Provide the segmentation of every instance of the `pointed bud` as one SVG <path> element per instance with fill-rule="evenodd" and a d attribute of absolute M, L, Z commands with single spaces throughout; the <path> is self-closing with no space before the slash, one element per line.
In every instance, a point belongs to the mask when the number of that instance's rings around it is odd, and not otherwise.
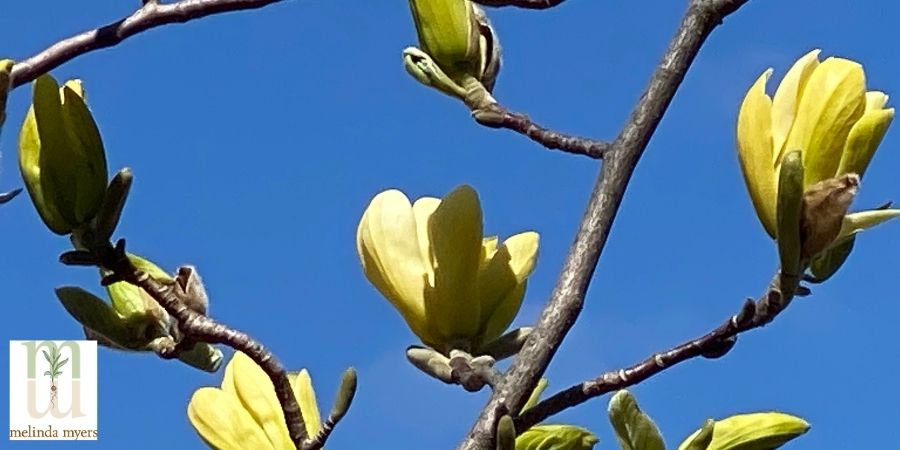
<path fill-rule="evenodd" d="M 776 449 L 791 440 L 807 432 L 809 428 L 809 424 L 801 418 L 776 412 L 757 413 L 737 415 L 716 421 L 711 440 L 705 450 L 763 450 Z M 693 434 L 680 445 L 678 450 L 688 450 L 690 445 L 702 434 L 706 432 L 706 426 Z"/>
<path fill-rule="evenodd" d="M 95 223 L 97 238 L 100 242 L 107 242 L 110 240 L 118 226 L 133 180 L 133 175 L 130 169 L 124 168 L 117 173 L 110 182 L 106 190 L 103 201 L 96 218 Z"/>
<path fill-rule="evenodd" d="M 783 157 L 778 184 L 776 214 L 776 225 L 777 241 L 781 263 L 781 270 L 783 274 L 798 277 L 801 271 L 802 248 L 801 235 L 801 218 L 804 188 L 803 189 L 804 169 L 800 151 L 796 150 L 788 153 Z"/>
<path fill-rule="evenodd" d="M 496 434 L 496 450 L 516 450 L 516 432 L 514 423 L 512 419 L 509 415 L 503 415 L 498 422 Z"/>
<path fill-rule="evenodd" d="M 337 423 L 344 417 L 349 410 L 356 393 L 357 387 L 357 373 L 355 369 L 351 367 L 344 371 L 335 400 L 330 413 L 329 418 L 332 423 Z"/>
<path fill-rule="evenodd" d="M 465 101 L 470 106 L 495 102 L 490 93 L 493 89 L 500 68 L 501 50 L 498 39 L 483 10 L 471 1 L 465 0 L 410 0 L 411 11 L 419 37 L 419 48 L 409 48 L 404 51 L 404 61 L 407 71 L 422 83 Z"/>
<path fill-rule="evenodd" d="M 532 331 L 532 327 L 523 327 L 511 331 L 493 341 L 483 345 L 478 349 L 477 353 L 491 356 L 497 361 L 507 358 L 516 354 L 520 351 L 525 342 Z"/>

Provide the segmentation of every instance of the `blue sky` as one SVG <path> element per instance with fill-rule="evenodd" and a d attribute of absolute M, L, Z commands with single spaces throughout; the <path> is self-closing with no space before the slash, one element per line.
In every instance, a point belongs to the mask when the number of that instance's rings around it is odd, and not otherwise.
<path fill-rule="evenodd" d="M 453 448 L 469 428 L 488 393 L 469 394 L 426 378 L 406 363 L 402 351 L 415 340 L 398 315 L 363 278 L 355 251 L 354 228 L 372 195 L 394 186 L 414 197 L 443 194 L 462 182 L 479 189 L 489 232 L 507 235 L 530 229 L 542 234 L 541 256 L 517 324 L 533 323 L 553 286 L 599 167 L 588 159 L 544 150 L 519 135 L 476 126 L 462 105 L 416 84 L 401 68 L 400 51 L 416 39 L 406 2 L 293 0 L 257 11 L 230 14 L 149 31 L 114 48 L 85 55 L 52 72 L 58 78 L 83 78 L 106 145 L 111 169 L 132 166 L 137 180 L 120 229 L 133 249 L 171 270 L 183 263 L 197 264 L 208 285 L 213 317 L 257 336 L 293 369 L 308 367 L 326 410 L 343 368 L 353 364 L 360 372 L 357 402 L 329 443 L 329 448 Z M 715 32 L 699 56 L 638 167 L 588 295 L 585 310 L 548 372 L 553 390 L 626 365 L 713 328 L 736 310 L 744 298 L 761 294 L 777 264 L 774 248 L 756 219 L 740 177 L 734 145 L 734 124 L 741 96 L 761 72 L 772 65 L 780 78 L 793 60 L 814 48 L 863 62 L 871 89 L 900 93 L 900 62 L 892 56 L 899 6 L 875 0 L 753 0 Z M 789 449 L 879 448 L 900 417 L 896 351 L 898 306 L 896 279 L 900 225 L 890 224 L 863 235 L 843 271 L 766 328 L 742 336 L 736 349 L 721 361 L 691 360 L 633 389 L 645 410 L 657 420 L 672 449 L 706 418 L 777 409 L 806 417 L 814 428 Z M 495 93 L 504 104 L 558 130 L 611 139 L 630 111 L 677 24 L 685 2 L 570 1 L 551 11 L 496 10 L 489 12 L 505 48 L 505 61 Z M 220 378 L 150 356 L 100 350 L 99 440 L 79 447 L 104 449 L 203 448 L 186 419 L 186 403 L 196 387 L 219 384 Z M 56 285 L 82 285 L 100 293 L 92 270 L 61 267 L 55 260 L 68 242 L 47 232 L 24 196 L 0 209 L 0 339 L 74 339 L 81 331 L 52 295 Z M 0 54 L 21 60 L 66 36 L 129 14 L 138 1 L 7 2 L 0 17 Z M 900 165 L 900 133 L 889 132 L 868 173 L 856 207 L 873 206 L 900 196 L 894 172 Z M 15 161 L 17 133 L 30 95 L 25 87 L 12 94 L 6 131 L 1 139 L 0 190 L 21 185 Z M 606 398 L 590 402 L 553 419 L 584 425 L 601 435 L 600 449 L 616 448 L 605 414 Z M 3 448 L 59 448 L 63 444 L 4 442 Z M 0 405 L 8 402 L 6 371 L 0 371 Z"/>

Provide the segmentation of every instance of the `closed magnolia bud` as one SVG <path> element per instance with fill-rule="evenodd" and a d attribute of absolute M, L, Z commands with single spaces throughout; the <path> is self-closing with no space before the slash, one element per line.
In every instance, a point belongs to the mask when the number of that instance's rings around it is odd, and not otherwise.
<path fill-rule="evenodd" d="M 407 48 L 404 52 L 404 63 L 407 71 L 421 83 L 458 98 L 475 108 L 496 102 L 490 95 L 500 69 L 501 49 L 498 39 L 484 11 L 473 2 L 466 0 L 410 0 L 410 6 L 419 39 L 419 48 Z"/>
<path fill-rule="evenodd" d="M 712 431 L 712 437 L 704 449 L 709 450 L 765 450 L 778 448 L 793 439 L 807 432 L 810 426 L 807 422 L 798 417 L 776 412 L 757 413 L 737 415 L 716 421 Z M 694 450 L 696 439 L 710 430 L 708 424 L 690 436 L 679 446 L 677 450 Z"/>
<path fill-rule="evenodd" d="M 84 92 L 80 81 L 73 80 L 60 87 L 50 75 L 43 75 L 34 82 L 32 103 L 22 127 L 19 144 L 19 166 L 29 194 L 44 223 L 56 234 L 68 234 L 90 222 L 101 208 L 107 185 L 107 164 L 100 134 L 84 99 Z"/>

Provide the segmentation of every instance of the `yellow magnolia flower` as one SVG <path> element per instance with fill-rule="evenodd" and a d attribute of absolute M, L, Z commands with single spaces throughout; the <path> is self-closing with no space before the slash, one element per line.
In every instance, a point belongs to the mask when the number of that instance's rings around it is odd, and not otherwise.
<path fill-rule="evenodd" d="M 787 73 L 772 98 L 766 92 L 766 84 L 772 73 L 772 68 L 765 71 L 748 91 L 740 109 L 737 126 L 738 155 L 747 187 L 759 219 L 770 236 L 776 239 L 779 172 L 786 155 L 791 151 L 800 150 L 803 169 L 802 187 L 809 195 L 812 187 L 818 183 L 851 174 L 863 175 L 894 116 L 894 109 L 885 107 L 888 97 L 884 92 L 866 90 L 865 75 L 861 64 L 847 59 L 831 57 L 819 62 L 819 50 L 814 50 L 799 59 Z M 862 230 L 898 215 L 898 210 L 871 210 L 847 215 L 839 236 L 834 237 L 833 244 Z M 844 188 L 855 193 L 855 177 L 844 183 Z M 815 187 L 821 191 L 824 184 Z"/>
<path fill-rule="evenodd" d="M 501 244 L 497 236 L 484 237 L 480 202 L 474 189 L 464 185 L 453 190 L 443 199 L 423 197 L 413 203 L 399 190 L 389 190 L 378 194 L 371 202 L 360 221 L 357 233 L 357 247 L 366 277 L 398 310 L 414 333 L 427 345 L 446 354 L 454 348 L 477 353 L 480 347 L 494 340 L 502 334 L 513 320 L 521 305 L 528 277 L 534 268 L 540 237 L 536 232 L 525 232 L 510 237 Z"/>
<path fill-rule="evenodd" d="M 227 366 L 221 388 L 205 387 L 198 390 L 193 394 L 188 407 L 189 419 L 200 436 L 211 448 L 219 450 L 295 450 L 287 429 L 283 413 L 272 383 L 263 370 L 244 353 L 236 352 Z M 314 436 L 321 430 L 321 420 L 310 377 L 306 370 L 290 375 L 292 386 L 304 419 L 307 435 Z"/>

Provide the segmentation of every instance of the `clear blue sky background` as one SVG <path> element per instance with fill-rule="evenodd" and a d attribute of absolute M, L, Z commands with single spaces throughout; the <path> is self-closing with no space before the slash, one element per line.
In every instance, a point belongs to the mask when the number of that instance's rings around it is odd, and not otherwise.
<path fill-rule="evenodd" d="M 406 363 L 402 351 L 415 340 L 396 313 L 362 277 L 353 238 L 358 219 L 373 194 L 395 186 L 413 197 L 442 194 L 463 182 L 480 190 L 488 231 L 505 235 L 533 228 L 542 234 L 541 256 L 517 324 L 533 323 L 551 290 L 599 167 L 593 161 L 542 149 L 521 136 L 476 126 L 462 105 L 416 84 L 401 68 L 400 51 L 416 39 L 405 1 L 291 1 L 257 11 L 238 13 L 152 30 L 113 48 L 81 57 L 52 72 L 59 78 L 83 77 L 114 168 L 133 167 L 137 181 L 120 230 L 132 247 L 170 269 L 187 262 L 198 265 L 210 289 L 214 317 L 259 337 L 293 369 L 310 368 L 324 409 L 328 408 L 341 371 L 352 364 L 360 371 L 360 391 L 350 414 L 330 441 L 329 449 L 452 449 L 468 429 L 488 394 L 469 394 L 427 378 Z M 766 67 L 775 66 L 778 79 L 795 59 L 815 47 L 864 63 L 870 87 L 900 94 L 900 65 L 894 51 L 899 6 L 877 0 L 754 0 L 715 32 L 692 68 L 638 168 L 588 295 L 585 310 L 548 372 L 556 389 L 625 365 L 712 328 L 736 310 L 744 298 L 762 293 L 776 265 L 774 248 L 755 218 L 739 173 L 734 144 L 736 110 L 747 88 Z M 788 310 L 775 324 L 743 336 L 733 352 L 720 361 L 692 360 L 633 389 L 644 407 L 656 418 L 672 449 L 707 417 L 774 409 L 805 416 L 814 427 L 790 449 L 882 448 L 900 419 L 900 391 L 896 387 L 898 327 L 897 276 L 900 225 L 892 224 L 864 235 L 842 273 Z M 506 56 L 495 95 L 509 106 L 562 131 L 612 139 L 640 94 L 680 18 L 686 1 L 571 1 L 551 11 L 491 10 Z M 100 350 L 99 441 L 76 446 L 109 449 L 201 448 L 184 411 L 195 388 L 218 384 L 221 378 L 147 355 L 117 353 Z M 68 243 L 45 230 L 25 196 L 0 209 L 0 339 L 74 339 L 81 331 L 52 295 L 55 285 L 83 285 L 100 293 L 92 270 L 63 267 L 55 262 Z M 139 1 L 102 0 L 72 2 L 35 0 L 4 3 L 0 18 L 0 54 L 21 60 L 59 39 L 128 14 Z M 870 169 L 857 205 L 863 207 L 899 198 L 900 133 L 892 129 Z M 0 189 L 21 185 L 15 161 L 17 133 L 30 93 L 27 87 L 12 94 L 7 128 L 3 134 Z M 554 418 L 586 426 L 601 435 L 600 449 L 616 448 L 605 416 L 605 397 Z M 63 444 L 0 441 L 3 448 L 69 448 Z M 7 403 L 7 372 L 0 369 L 0 406 Z"/>

